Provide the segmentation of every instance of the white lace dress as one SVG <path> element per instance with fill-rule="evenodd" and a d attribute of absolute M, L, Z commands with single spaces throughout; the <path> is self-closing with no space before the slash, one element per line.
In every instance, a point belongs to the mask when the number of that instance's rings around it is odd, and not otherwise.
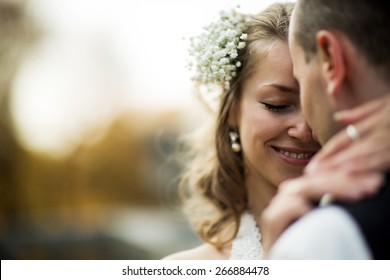
<path fill-rule="evenodd" d="M 229 259 L 236 260 L 257 260 L 262 258 L 263 253 L 263 249 L 261 245 L 261 235 L 256 223 L 254 216 L 247 211 L 245 211 L 241 217 L 240 225 L 238 233 L 235 239 L 233 240 L 232 245 L 231 255 Z"/>

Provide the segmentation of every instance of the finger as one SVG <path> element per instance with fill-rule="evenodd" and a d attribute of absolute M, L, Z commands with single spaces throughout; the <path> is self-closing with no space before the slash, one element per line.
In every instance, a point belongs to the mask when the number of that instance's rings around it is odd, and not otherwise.
<path fill-rule="evenodd" d="M 308 204 L 302 197 L 293 195 L 288 196 L 286 195 L 276 195 L 270 204 L 263 212 L 261 219 L 260 225 L 262 229 L 263 233 L 262 241 L 264 250 L 267 251 L 273 244 L 278 238 L 285 229 L 293 222 L 305 214 L 313 208 Z"/>
<path fill-rule="evenodd" d="M 322 161 L 321 166 L 322 169 L 328 169 L 347 168 L 352 172 L 369 171 L 374 170 L 381 171 L 385 171 L 389 169 L 390 161 L 390 147 L 388 144 L 388 137 L 385 131 L 383 131 L 382 135 L 375 135 L 364 141 L 358 142 L 332 157 Z"/>
<path fill-rule="evenodd" d="M 375 99 L 375 100 L 349 110 L 346 110 L 338 112 L 334 115 L 335 120 L 341 122 L 345 124 L 351 124 L 360 121 L 360 120 L 365 118 L 377 111 L 382 107 L 388 102 L 390 98 L 388 96 L 384 96 L 386 97 Z"/>
<path fill-rule="evenodd" d="M 356 201 L 366 196 L 369 196 L 376 192 L 380 189 L 383 179 L 383 175 L 380 173 L 354 174 L 353 176 L 343 171 L 332 171 L 332 173 L 327 172 L 319 174 L 315 176 L 304 176 L 298 179 L 291 181 L 282 188 L 279 192 L 291 192 L 301 196 L 312 203 L 317 203 L 325 193 L 331 193 L 337 200 L 346 201 Z"/>
<path fill-rule="evenodd" d="M 390 96 L 383 97 L 385 98 L 378 99 L 349 111 L 344 111 L 345 115 L 350 114 L 354 116 L 354 118 L 350 118 L 350 121 L 346 122 L 347 124 L 354 123 L 355 127 L 358 131 L 360 136 L 362 138 L 375 128 L 376 131 L 380 131 L 380 127 L 384 128 L 384 130 L 388 132 L 389 120 L 388 116 L 390 108 Z M 317 155 L 313 159 L 311 165 L 318 165 L 318 161 L 329 157 L 339 152 L 348 146 L 352 144 L 352 142 L 345 131 L 341 131 L 329 141 Z M 313 168 L 309 165 L 306 172 L 310 172 Z M 344 114 L 341 112 L 340 116 Z"/>
<path fill-rule="evenodd" d="M 347 147 L 358 145 L 358 142 L 353 142 L 346 132 L 346 129 L 344 129 L 339 132 L 326 143 L 322 148 L 319 153 L 315 155 L 309 164 L 305 169 L 305 173 L 318 172 L 321 167 L 320 165 L 323 161 L 328 159 L 339 153 L 343 153 Z M 355 127 L 362 138 L 366 136 L 372 129 L 377 122 L 378 122 L 377 117 L 374 116 L 363 120 L 355 124 Z M 376 132 L 381 134 L 381 131 Z M 384 133 L 388 132 L 386 130 Z"/>
<path fill-rule="evenodd" d="M 329 174 L 321 174 L 318 176 L 305 176 L 282 183 L 279 188 L 277 195 L 271 201 L 269 205 L 263 212 L 261 219 L 261 227 L 263 231 L 263 246 L 266 253 L 281 234 L 291 223 L 312 209 L 312 202 L 318 202 L 323 195 L 327 193 L 331 193 L 335 199 L 342 200 L 353 201 L 359 198 L 371 195 L 377 191 L 377 188 L 373 188 L 367 189 L 367 185 L 371 186 L 376 184 L 380 185 L 382 178 L 378 179 L 378 173 L 355 176 L 351 176 L 344 172 L 337 172 L 329 176 Z M 365 185 L 365 188 L 360 188 L 358 184 Z"/>
<path fill-rule="evenodd" d="M 390 136 L 389 134 L 390 130 L 378 130 L 373 134 L 368 136 L 361 141 L 354 142 L 354 144 L 347 147 L 342 151 L 336 154 L 321 161 L 321 168 L 325 169 L 330 167 L 335 168 L 339 167 L 344 164 L 349 164 L 352 162 L 366 158 L 377 157 L 381 162 L 390 161 L 388 155 L 390 148 L 390 144 L 388 140 Z M 368 164 L 367 167 L 371 167 Z M 385 169 L 387 166 L 384 166 Z"/>
<path fill-rule="evenodd" d="M 389 158 L 390 156 L 390 152 L 387 153 L 387 158 L 377 157 L 370 155 L 369 157 L 361 158 L 358 159 L 349 163 L 345 163 L 347 164 L 346 170 L 347 170 L 353 174 L 356 174 L 362 172 L 373 172 L 377 171 L 382 172 L 380 171 L 385 172 L 390 169 L 390 162 Z M 342 164 L 339 168 L 343 168 Z"/>
<path fill-rule="evenodd" d="M 271 225 L 272 223 L 272 228 L 279 230 L 286 227 L 282 225 L 288 224 L 292 221 L 299 217 L 311 209 L 311 205 L 303 196 L 291 193 L 284 192 L 278 194 L 274 197 L 269 205 L 263 212 L 261 219 Z"/>

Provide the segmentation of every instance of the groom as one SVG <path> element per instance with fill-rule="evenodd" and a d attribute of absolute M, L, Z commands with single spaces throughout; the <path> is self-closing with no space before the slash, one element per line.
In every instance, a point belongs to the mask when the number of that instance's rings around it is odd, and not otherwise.
<path fill-rule="evenodd" d="M 334 120 L 333 115 L 337 111 L 354 107 L 390 93 L 390 30 L 389 3 L 385 0 L 298 0 L 291 19 L 289 39 L 290 50 L 294 66 L 294 74 L 300 85 L 302 108 L 314 135 L 323 145 L 344 126 Z M 277 259 L 390 259 L 390 177 L 388 172 L 384 185 L 379 193 L 373 197 L 354 204 L 335 204 L 315 209 L 290 226 L 281 236 L 270 251 L 269 258 Z"/>

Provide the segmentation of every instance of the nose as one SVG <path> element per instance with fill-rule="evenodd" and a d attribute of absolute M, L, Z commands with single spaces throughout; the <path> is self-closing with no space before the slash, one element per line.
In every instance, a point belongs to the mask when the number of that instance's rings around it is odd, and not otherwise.
<path fill-rule="evenodd" d="M 302 142 L 308 142 L 313 141 L 312 129 L 309 126 L 302 114 L 301 114 L 292 120 L 292 122 L 293 122 L 290 127 L 289 127 L 287 132 L 289 136 L 298 140 Z"/>

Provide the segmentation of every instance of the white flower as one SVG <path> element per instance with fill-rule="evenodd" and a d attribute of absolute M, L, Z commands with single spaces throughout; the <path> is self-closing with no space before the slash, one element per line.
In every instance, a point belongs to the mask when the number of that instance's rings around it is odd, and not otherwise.
<path fill-rule="evenodd" d="M 246 33 L 243 33 L 240 37 L 241 40 L 246 40 L 248 36 Z"/>
<path fill-rule="evenodd" d="M 242 32 L 245 28 L 245 18 L 233 10 L 231 13 L 221 12 L 219 21 L 212 23 L 202 29 L 205 31 L 199 36 L 190 39 L 190 46 L 189 53 L 193 59 L 193 63 L 188 63 L 188 67 L 195 70 L 195 74 L 191 79 L 209 85 L 213 84 L 218 85 L 222 83 L 227 91 L 230 87 L 230 82 L 237 74 L 237 68 L 241 66 L 241 62 L 237 60 L 239 54 L 239 50 L 245 48 L 246 44 L 247 34 Z"/>
<path fill-rule="evenodd" d="M 227 58 L 226 57 L 222 58 L 219 62 L 220 65 L 226 64 L 230 62 L 231 61 Z"/>
<path fill-rule="evenodd" d="M 224 57 L 225 57 L 227 53 L 226 50 L 221 50 L 219 51 L 212 56 L 214 59 L 219 60 Z"/>
<path fill-rule="evenodd" d="M 228 42 L 226 46 L 227 49 L 231 50 L 235 48 L 237 46 L 233 43 L 235 42 Z"/>
<path fill-rule="evenodd" d="M 228 39 L 233 40 L 235 36 L 236 35 L 234 31 L 230 29 L 228 29 L 225 34 L 225 35 Z"/>
<path fill-rule="evenodd" d="M 238 46 L 237 47 L 238 49 L 242 49 L 245 48 L 246 44 L 246 42 L 239 42 Z"/>
<path fill-rule="evenodd" d="M 232 50 L 230 53 L 230 57 L 233 59 L 237 58 L 238 56 L 237 50 Z"/>

